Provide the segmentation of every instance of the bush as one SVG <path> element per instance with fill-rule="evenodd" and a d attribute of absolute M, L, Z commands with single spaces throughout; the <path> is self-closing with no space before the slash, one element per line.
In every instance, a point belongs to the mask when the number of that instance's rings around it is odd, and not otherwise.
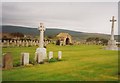
<path fill-rule="evenodd" d="M 57 59 L 55 58 L 51 58 L 51 59 L 47 61 L 49 62 L 57 62 Z"/>
<path fill-rule="evenodd" d="M 62 60 L 57 58 L 58 61 L 62 61 Z"/>
<path fill-rule="evenodd" d="M 17 63 L 13 64 L 13 67 L 17 67 L 21 65 L 20 62 L 15 62 Z"/>

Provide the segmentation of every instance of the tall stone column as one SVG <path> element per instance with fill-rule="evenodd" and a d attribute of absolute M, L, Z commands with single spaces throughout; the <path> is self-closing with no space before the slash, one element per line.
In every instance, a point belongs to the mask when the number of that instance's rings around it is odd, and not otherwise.
<path fill-rule="evenodd" d="M 113 15 L 112 20 L 109 21 L 112 22 L 111 34 L 111 40 L 114 40 L 114 22 L 117 20 L 114 20 L 114 16 Z"/>
<path fill-rule="evenodd" d="M 36 49 L 35 56 L 35 60 L 39 61 L 37 62 L 39 63 L 43 62 L 46 58 L 47 59 L 46 47 L 45 49 L 44 46 L 44 34 L 45 28 L 43 24 L 44 23 L 40 23 L 40 27 L 39 25 L 38 29 L 40 32 L 39 45 L 40 46 Z"/>
<path fill-rule="evenodd" d="M 109 41 L 108 42 L 108 46 L 105 48 L 108 50 L 118 50 L 118 48 L 116 44 L 116 40 L 114 40 L 114 23 L 116 20 L 115 21 L 114 17 L 113 15 L 112 20 L 109 21 L 112 22 L 111 33 L 111 37 Z"/>
<path fill-rule="evenodd" d="M 39 43 L 39 47 L 42 48 L 44 47 L 44 34 L 45 28 L 43 24 L 44 23 L 40 23 L 40 27 L 38 27 L 38 30 L 40 30 L 40 36 Z"/>

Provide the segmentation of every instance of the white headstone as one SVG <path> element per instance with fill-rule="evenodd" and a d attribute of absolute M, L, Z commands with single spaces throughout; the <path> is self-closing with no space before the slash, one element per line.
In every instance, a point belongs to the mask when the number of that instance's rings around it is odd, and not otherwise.
<path fill-rule="evenodd" d="M 37 53 L 42 52 L 43 54 L 43 59 L 46 59 L 47 57 L 46 49 L 44 48 L 37 48 L 36 51 Z"/>
<path fill-rule="evenodd" d="M 41 52 L 37 53 L 36 51 L 35 53 L 35 61 L 37 61 L 37 63 L 42 63 L 43 61 L 43 53 Z"/>
<path fill-rule="evenodd" d="M 44 45 L 45 46 L 47 46 L 47 42 L 45 40 Z"/>
<path fill-rule="evenodd" d="M 7 42 L 7 46 L 9 46 L 9 39 Z"/>
<path fill-rule="evenodd" d="M 54 52 L 50 51 L 48 56 L 49 60 L 52 58 L 53 58 L 53 53 Z"/>
<path fill-rule="evenodd" d="M 25 45 L 25 41 L 23 40 L 22 42 L 22 46 L 24 46 Z"/>
<path fill-rule="evenodd" d="M 62 58 L 62 51 L 58 51 L 58 60 L 61 60 Z"/>
<path fill-rule="evenodd" d="M 29 53 L 21 53 L 21 62 L 24 66 L 25 65 L 29 64 Z"/>
<path fill-rule="evenodd" d="M 36 45 L 39 46 L 39 41 L 36 41 Z"/>
<path fill-rule="evenodd" d="M 15 46 L 13 40 L 11 40 L 10 43 L 13 47 Z"/>
<path fill-rule="evenodd" d="M 21 39 L 19 42 L 19 45 L 23 44 L 22 43 Z"/>
<path fill-rule="evenodd" d="M 26 41 L 26 47 L 30 46 L 29 45 L 28 41 Z"/>
<path fill-rule="evenodd" d="M 60 46 L 62 46 L 63 45 L 63 41 L 60 41 Z"/>
<path fill-rule="evenodd" d="M 33 45 L 33 41 L 31 39 L 30 44 L 32 47 Z"/>
<path fill-rule="evenodd" d="M 12 40 L 10 40 L 10 44 L 12 44 Z"/>
<path fill-rule="evenodd" d="M 16 46 L 16 40 L 14 40 L 14 46 Z"/>
<path fill-rule="evenodd" d="M 33 45 L 36 46 L 35 43 L 35 41 L 33 41 Z"/>
<path fill-rule="evenodd" d="M 6 43 L 8 41 L 4 40 L 3 43 Z"/>
<path fill-rule="evenodd" d="M 18 39 L 17 41 L 17 45 L 19 48 L 20 45 Z"/>
<path fill-rule="evenodd" d="M 46 44 L 49 44 L 48 40 L 47 39 Z"/>

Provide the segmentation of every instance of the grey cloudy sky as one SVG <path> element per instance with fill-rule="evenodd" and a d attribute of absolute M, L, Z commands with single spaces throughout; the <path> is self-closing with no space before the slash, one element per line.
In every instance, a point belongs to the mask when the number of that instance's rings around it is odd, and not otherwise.
<path fill-rule="evenodd" d="M 103 33 L 110 34 L 111 28 L 111 24 L 109 20 L 110 20 L 112 16 L 115 16 L 115 19 L 118 20 L 118 4 L 117 2 L 2 2 L 2 24 L 8 24 L 17 25 L 28 26 L 37 28 L 38 27 L 40 22 L 43 22 L 47 28 L 58 28 L 72 30 L 84 32 L 97 33 Z M 118 34 L 118 21 L 115 24 L 115 34 Z"/>

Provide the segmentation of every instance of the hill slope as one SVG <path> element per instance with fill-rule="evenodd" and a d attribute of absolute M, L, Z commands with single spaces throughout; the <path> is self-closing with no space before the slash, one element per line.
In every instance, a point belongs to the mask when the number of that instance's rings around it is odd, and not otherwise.
<path fill-rule="evenodd" d="M 89 37 L 99 37 L 107 39 L 111 38 L 109 37 L 111 36 L 104 34 L 92 33 L 88 33 L 73 31 L 69 30 L 59 29 L 47 28 L 45 32 L 45 36 L 55 36 L 61 32 L 65 32 L 70 34 L 74 39 L 78 40 L 85 39 Z M 2 28 L 2 32 L 10 33 L 19 32 L 24 34 L 28 34 L 36 36 L 37 35 L 39 35 L 39 30 L 38 32 L 37 28 L 28 27 L 18 26 L 7 25 L 3 25 Z"/>

